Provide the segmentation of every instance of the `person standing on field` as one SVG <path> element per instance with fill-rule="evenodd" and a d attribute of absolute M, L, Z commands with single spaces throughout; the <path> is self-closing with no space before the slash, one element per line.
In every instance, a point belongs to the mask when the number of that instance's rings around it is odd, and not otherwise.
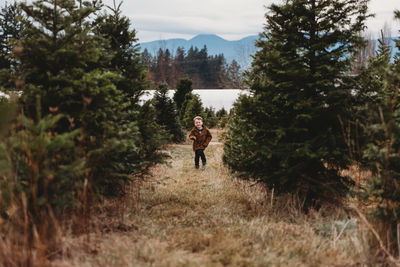
<path fill-rule="evenodd" d="M 198 169 L 199 167 L 199 160 L 201 157 L 202 163 L 202 168 L 206 167 L 206 158 L 204 152 L 204 150 L 208 145 L 212 138 L 212 136 L 208 128 L 204 125 L 203 126 L 203 121 L 202 117 L 198 116 L 196 116 L 193 120 L 194 122 L 194 126 L 196 127 L 193 127 L 189 134 L 189 138 L 194 141 L 193 142 L 193 149 L 195 152 L 195 168 Z"/>

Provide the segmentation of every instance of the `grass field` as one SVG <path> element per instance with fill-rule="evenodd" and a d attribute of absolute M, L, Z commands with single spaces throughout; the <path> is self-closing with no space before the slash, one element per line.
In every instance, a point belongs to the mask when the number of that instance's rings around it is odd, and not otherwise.
<path fill-rule="evenodd" d="M 301 213 L 298 200 L 288 196 L 276 197 L 261 185 L 234 179 L 222 163 L 223 145 L 217 142 L 207 148 L 205 152 L 208 160 L 208 166 L 204 169 L 194 170 L 193 152 L 189 143 L 173 145 L 168 148 L 171 155 L 170 165 L 161 165 L 153 169 L 153 177 L 143 183 L 140 191 L 133 190 L 122 199 L 107 202 L 99 211 L 92 215 L 93 230 L 91 234 L 78 237 L 66 234 L 64 238 L 65 254 L 51 263 L 55 266 L 369 266 L 369 257 L 365 233 L 360 224 L 341 208 L 329 206 L 323 207 L 318 211 L 311 210 L 308 214 Z M 214 141 L 218 141 L 219 132 L 213 131 Z"/>

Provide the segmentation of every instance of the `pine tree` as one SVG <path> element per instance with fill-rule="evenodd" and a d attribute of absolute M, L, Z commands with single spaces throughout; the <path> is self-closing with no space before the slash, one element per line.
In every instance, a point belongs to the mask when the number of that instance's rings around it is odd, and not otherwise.
<path fill-rule="evenodd" d="M 197 116 L 202 116 L 204 119 L 204 110 L 203 105 L 200 98 L 197 94 L 194 94 L 190 100 L 189 100 L 185 109 L 184 115 L 183 118 L 183 124 L 186 129 L 189 129 L 193 127 L 193 118 Z M 204 125 L 208 125 L 206 121 L 204 121 Z"/>
<path fill-rule="evenodd" d="M 6 69 L 10 69 L 12 65 L 11 58 L 9 57 L 11 53 L 12 49 L 11 41 L 15 42 L 20 39 L 20 35 L 22 28 L 22 24 L 18 21 L 18 17 L 22 15 L 20 10 L 16 1 L 13 2 L 15 3 L 9 4 L 6 1 L 4 6 L 0 9 L 0 69 L 4 68 Z"/>
<path fill-rule="evenodd" d="M 75 140 L 80 134 L 79 130 L 58 134 L 53 129 L 63 114 L 54 116 L 50 114 L 36 122 L 22 115 L 15 120 L 19 126 L 9 129 L 7 136 L 0 141 L 0 174 L 2 178 L 0 184 L 0 194 L 3 198 L 0 202 L 0 218 L 7 223 L 5 234 L 6 238 L 12 233 L 12 246 L 36 250 L 35 261 L 39 262 L 45 258 L 51 250 L 58 249 L 61 241 L 58 234 L 59 230 L 54 214 L 58 214 L 67 209 L 76 208 L 80 204 L 77 200 L 84 195 L 83 191 L 89 187 L 84 183 L 85 171 L 85 159 L 76 157 L 79 153 L 79 149 L 75 144 Z M 16 210 L 9 216 L 11 210 Z M 36 246 L 40 242 L 40 247 Z"/>
<path fill-rule="evenodd" d="M 227 111 L 226 111 L 224 107 L 221 108 L 221 109 L 216 112 L 216 116 L 218 121 L 217 123 L 217 127 L 221 128 L 225 128 L 227 124 L 229 119 L 229 115 Z"/>
<path fill-rule="evenodd" d="M 221 119 L 222 117 L 228 115 L 228 114 L 224 107 L 221 108 L 221 109 L 216 112 L 216 114 L 217 118 Z"/>
<path fill-rule="evenodd" d="M 213 82 L 210 71 L 210 67 L 209 66 L 210 64 L 208 59 L 209 59 L 208 53 L 206 45 L 204 45 L 204 47 L 200 50 L 196 56 L 196 64 L 198 67 L 197 72 L 200 78 L 201 82 L 195 87 L 198 88 L 208 88 L 209 84 Z"/>
<path fill-rule="evenodd" d="M 357 78 L 358 79 L 357 90 L 353 90 L 354 99 L 358 101 L 352 105 L 362 109 L 360 110 L 354 110 L 354 112 L 362 112 L 358 116 L 365 124 L 368 121 L 376 121 L 377 117 L 369 115 L 369 111 L 374 110 L 376 111 L 378 107 L 387 101 L 389 87 L 393 86 L 393 84 L 388 84 L 388 81 L 393 78 L 393 70 L 390 69 L 394 66 L 391 62 L 392 54 L 392 50 L 390 45 L 387 41 L 382 32 L 381 33 L 381 37 L 378 41 L 378 49 L 374 57 L 370 57 L 365 67 L 360 69 L 360 73 Z"/>
<path fill-rule="evenodd" d="M 385 110 L 384 114 L 387 116 L 389 99 L 392 98 L 391 91 L 395 83 L 390 81 L 393 77 L 393 65 L 391 62 L 391 47 L 382 33 L 382 37 L 378 41 L 378 49 L 375 56 L 370 56 L 364 66 L 358 68 L 358 74 L 355 78 L 356 82 L 354 87 L 352 88 L 351 105 L 350 111 L 353 116 L 353 122 L 349 116 L 348 121 L 341 121 L 344 132 L 345 139 L 349 150 L 349 154 L 353 162 L 359 166 L 363 166 L 367 168 L 368 164 L 364 157 L 365 150 L 373 139 L 379 140 L 382 136 L 376 136 L 370 132 L 370 127 L 382 130 L 380 125 L 381 117 L 379 113 L 379 109 L 384 108 Z M 357 189 L 360 185 L 360 181 L 356 180 Z"/>
<path fill-rule="evenodd" d="M 204 110 L 204 116 L 203 120 L 207 122 L 207 126 L 208 128 L 212 128 L 216 126 L 218 122 L 218 119 L 215 112 L 214 108 L 210 107 L 206 107 Z"/>
<path fill-rule="evenodd" d="M 237 89 L 242 88 L 242 81 L 241 68 L 237 61 L 235 60 L 233 60 L 230 65 L 226 67 L 226 71 L 227 79 L 229 83 L 229 87 Z"/>
<path fill-rule="evenodd" d="M 95 16 L 101 7 L 98 2 L 63 0 L 39 0 L 29 4 L 24 3 L 20 6 L 28 18 L 24 21 L 24 38 L 20 40 L 23 48 L 21 58 L 20 74 L 25 78 L 25 86 L 21 89 L 23 93 L 21 97 L 26 115 L 36 119 L 36 97 L 40 95 L 42 112 L 44 116 L 52 112 L 67 114 L 66 118 L 59 121 L 56 130 L 61 133 L 80 128 L 84 134 L 79 142 L 88 158 L 86 162 L 92 178 L 93 191 L 105 193 L 118 193 L 132 175 L 143 174 L 152 165 L 162 160 L 163 156 L 158 150 L 164 141 L 158 130 L 159 126 L 155 123 L 155 112 L 151 109 L 150 104 L 139 106 L 139 98 L 148 85 L 146 79 L 146 67 L 141 63 L 139 48 L 135 45 L 136 39 L 134 30 L 129 29 L 130 21 L 121 15 L 119 7 L 115 7 L 110 15 L 104 14 L 97 17 L 95 27 L 90 17 Z M 146 136 L 149 131 L 154 133 Z"/>
<path fill-rule="evenodd" d="M 120 75 L 115 81 L 117 87 L 122 93 L 122 101 L 116 112 L 117 116 L 113 122 L 114 131 L 108 133 L 108 142 L 107 153 L 99 154 L 95 161 L 102 163 L 97 172 L 98 177 L 111 172 L 105 180 L 108 193 L 114 194 L 122 190 L 125 183 L 134 175 L 147 174 L 148 170 L 152 165 L 162 162 L 164 158 L 163 154 L 159 151 L 160 146 L 167 141 L 160 127 L 156 122 L 156 112 L 149 103 L 142 106 L 139 102 L 139 98 L 150 85 L 146 78 L 146 67 L 143 62 L 136 36 L 136 31 L 131 29 L 131 23 L 129 19 L 122 15 L 121 8 L 122 2 L 117 5 L 114 0 L 114 7 L 107 6 L 110 13 L 106 12 L 97 17 L 93 24 L 94 32 L 108 41 L 107 54 L 112 59 L 108 62 L 106 56 L 98 65 Z M 145 111 L 147 116 L 142 116 Z"/>
<path fill-rule="evenodd" d="M 104 93 L 98 88 L 92 88 L 98 85 L 115 94 L 116 89 L 111 82 L 106 82 L 111 79 L 110 74 L 95 70 L 92 66 L 96 64 L 105 50 L 99 40 L 90 35 L 90 25 L 87 18 L 100 8 L 88 2 L 81 9 L 75 1 L 65 0 L 61 1 L 39 0 L 31 4 L 21 3 L 21 7 L 27 17 L 24 21 L 24 37 L 21 41 L 23 49 L 21 57 L 21 74 L 26 79 L 22 97 L 25 111 L 29 117 L 35 117 L 36 111 L 36 96 L 40 95 L 43 115 L 50 113 L 49 107 L 57 107 L 60 112 L 68 114 L 74 119 L 78 128 L 81 124 L 81 119 L 84 109 L 84 103 L 83 96 L 87 99 L 104 98 Z M 110 105 L 105 103 L 99 103 L 99 109 L 103 104 Z M 67 130 L 69 125 L 66 125 L 63 130 Z"/>
<path fill-rule="evenodd" d="M 166 80 L 167 84 L 172 84 L 172 65 L 172 61 L 171 52 L 168 50 L 170 49 L 166 49 L 164 54 L 163 61 L 164 66 L 165 70 L 164 73 L 165 71 Z"/>
<path fill-rule="evenodd" d="M 98 63 L 106 64 L 103 66 L 111 71 L 120 74 L 120 79 L 117 84 L 117 88 L 126 94 L 126 97 L 131 97 L 136 103 L 145 90 L 149 89 L 149 82 L 145 80 L 147 73 L 146 66 L 143 62 L 139 44 L 136 35 L 137 33 L 135 29 L 131 29 L 131 21 L 127 17 L 122 15 L 121 7 L 122 3 L 121 1 L 117 6 L 114 0 L 114 7 L 107 6 L 107 9 L 112 12 L 110 13 L 105 12 L 97 17 L 93 23 L 93 31 L 104 38 L 108 41 L 107 54 L 111 56 L 110 61 L 107 57 Z"/>
<path fill-rule="evenodd" d="M 153 58 L 152 56 L 148 51 L 146 47 L 142 54 L 142 60 L 143 64 L 147 65 L 145 66 L 150 66 L 152 64 Z"/>
<path fill-rule="evenodd" d="M 156 111 L 157 123 L 162 126 L 163 126 L 166 131 L 171 135 L 171 141 L 177 143 L 183 141 L 184 137 L 181 124 L 180 123 L 178 113 L 176 109 L 175 103 L 168 96 L 168 84 L 164 83 L 160 83 L 155 92 L 152 102 Z"/>
<path fill-rule="evenodd" d="M 173 99 L 177 107 L 178 112 L 182 113 L 182 106 L 185 100 L 186 95 L 191 94 L 193 90 L 193 81 L 189 78 L 181 78 L 177 83 L 176 90 L 174 94 Z"/>
<path fill-rule="evenodd" d="M 165 71 L 163 59 L 164 57 L 164 51 L 160 48 L 158 51 L 156 56 L 155 57 L 155 76 L 156 82 L 165 81 Z"/>
<path fill-rule="evenodd" d="M 14 0 L 14 3 L 10 4 L 7 1 L 0 11 L 0 91 L 13 90 L 16 84 L 12 81 L 17 79 L 15 78 L 17 67 L 17 61 L 11 57 L 11 53 L 18 55 L 20 52 L 21 47 L 17 43 L 21 37 L 22 25 L 19 19 L 22 15 L 17 3 Z"/>
<path fill-rule="evenodd" d="M 174 63 L 173 61 L 174 67 L 174 84 L 170 86 L 173 88 L 176 88 L 179 80 L 180 79 L 185 76 L 184 70 L 185 52 L 184 48 L 180 47 L 178 47 L 175 54 Z"/>
<path fill-rule="evenodd" d="M 225 149 L 224 161 L 234 170 L 240 171 L 242 175 L 259 179 L 265 182 L 277 192 L 299 193 L 305 199 L 308 206 L 318 199 L 339 199 L 348 189 L 348 180 L 340 176 L 339 170 L 347 166 L 348 162 L 346 147 L 337 116 L 348 116 L 348 99 L 351 93 L 343 74 L 349 69 L 351 56 L 357 46 L 362 43 L 359 33 L 365 28 L 364 23 L 367 16 L 367 0 L 334 1 L 322 0 L 290 0 L 280 5 L 272 4 L 266 16 L 267 23 L 260 39 L 256 44 L 260 49 L 255 56 L 249 76 L 250 87 L 254 95 L 253 99 L 242 98 L 236 109 Z"/>
<path fill-rule="evenodd" d="M 390 45 L 382 32 L 376 56 L 369 59 L 367 66 L 360 72 L 360 83 L 358 94 L 361 103 L 358 112 L 362 128 L 361 156 L 359 160 L 363 167 L 371 171 L 372 175 L 368 182 L 365 198 L 374 208 L 370 210 L 376 230 L 387 245 L 387 250 L 394 254 L 398 254 L 398 223 L 400 219 L 400 155 L 400 116 L 399 87 L 400 83 L 399 76 L 399 61 L 391 62 L 392 54 Z M 400 19 L 400 12 L 397 17 Z M 396 43 L 399 48 L 400 43 Z"/>
<path fill-rule="evenodd" d="M 186 109 L 190 101 L 193 99 L 194 95 L 193 93 L 189 93 L 185 95 L 185 98 L 180 111 L 179 112 L 179 117 L 181 121 L 182 125 L 184 125 L 184 122 L 183 122 L 185 115 Z"/>
<path fill-rule="evenodd" d="M 156 84 L 160 82 L 167 82 L 170 87 L 176 87 L 178 80 L 183 77 L 189 77 L 193 81 L 195 88 L 231 88 L 235 81 L 231 79 L 237 78 L 233 72 L 238 71 L 237 66 L 233 64 L 233 68 L 230 71 L 223 54 L 212 56 L 208 54 L 206 45 L 201 49 L 191 47 L 186 54 L 183 48 L 179 47 L 177 49 L 174 58 L 169 49 L 162 49 L 160 48 L 154 58 L 150 55 L 147 49 L 143 52 L 143 59 L 149 67 L 150 71 L 148 77 Z"/>

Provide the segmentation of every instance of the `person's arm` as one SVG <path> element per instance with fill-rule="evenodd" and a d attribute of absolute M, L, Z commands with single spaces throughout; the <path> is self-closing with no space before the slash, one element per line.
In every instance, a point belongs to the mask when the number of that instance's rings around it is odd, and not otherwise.
<path fill-rule="evenodd" d="M 209 130 L 207 129 L 206 135 L 206 139 L 204 143 L 204 144 L 206 148 L 212 139 L 212 136 Z"/>
<path fill-rule="evenodd" d="M 189 139 L 194 140 L 196 140 L 196 137 L 194 133 L 194 129 L 192 129 L 189 134 Z"/>

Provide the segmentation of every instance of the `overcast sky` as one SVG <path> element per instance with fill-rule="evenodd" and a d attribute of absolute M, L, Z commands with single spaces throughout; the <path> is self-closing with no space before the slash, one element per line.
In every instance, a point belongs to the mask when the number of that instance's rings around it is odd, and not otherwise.
<path fill-rule="evenodd" d="M 274 2 L 278 3 L 282 0 L 125 0 L 122 5 L 123 14 L 129 17 L 132 20 L 134 28 L 138 31 L 139 42 L 144 42 L 162 39 L 177 38 L 182 38 L 189 39 L 198 34 L 216 34 L 228 40 L 236 40 L 249 35 L 255 35 L 262 31 L 263 25 L 265 21 L 264 15 L 267 10 L 265 7 Z M 400 0 L 370 0 L 369 8 L 371 13 L 375 13 L 375 18 L 369 19 L 367 24 L 368 30 L 375 37 L 386 21 L 391 28 L 393 36 L 397 36 L 400 29 L 400 23 L 393 20 L 393 11 L 396 9 L 400 10 Z M 103 0 L 104 3 L 113 6 L 113 0 Z M 115 0 L 118 4 L 120 0 Z"/>

